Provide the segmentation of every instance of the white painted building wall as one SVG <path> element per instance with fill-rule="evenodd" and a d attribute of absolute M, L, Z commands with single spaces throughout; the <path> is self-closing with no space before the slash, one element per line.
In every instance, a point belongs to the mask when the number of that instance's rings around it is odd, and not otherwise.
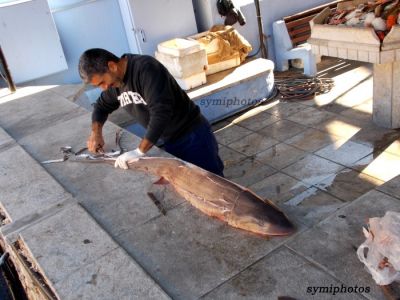
<path fill-rule="evenodd" d="M 268 58 L 274 60 L 273 42 L 271 37 L 272 31 L 272 23 L 277 20 L 281 19 L 286 16 L 300 12 L 326 3 L 332 2 L 334 0 L 310 0 L 306 1 L 292 0 L 260 0 L 260 7 L 263 24 L 264 33 L 268 38 Z M 240 26 L 237 22 L 234 26 L 250 43 L 253 47 L 253 51 L 249 54 L 254 54 L 259 47 L 259 43 L 258 26 L 256 16 L 256 8 L 253 0 L 233 0 L 236 6 L 240 8 L 246 19 L 246 25 Z M 219 15 L 216 5 L 216 0 L 192 0 L 194 8 L 199 31 L 204 31 L 216 24 L 223 24 L 224 18 Z"/>
<path fill-rule="evenodd" d="M 130 51 L 118 0 L 48 0 L 51 11 L 60 37 L 61 43 L 68 66 L 68 70 L 29 82 L 29 84 L 57 84 L 80 83 L 77 67 L 80 54 L 86 49 L 94 47 L 101 47 L 109 50 L 119 55 Z M 261 11 L 263 22 L 264 32 L 268 37 L 269 58 L 273 60 L 274 56 L 271 35 L 272 22 L 281 18 L 331 1 L 332 0 L 310 0 L 306 1 L 292 0 L 260 0 Z M 247 24 L 243 26 L 233 25 L 253 46 L 253 55 L 259 47 L 258 27 L 256 17 L 255 5 L 253 0 L 234 0 L 246 17 Z M 216 0 L 192 0 L 195 12 L 198 31 L 208 30 L 212 25 L 223 23 L 224 19 L 218 13 L 216 6 Z M 149 21 L 158 22 L 150 14 Z M 192 10 L 187 14 L 193 14 Z M 183 29 L 186 24 L 182 23 Z M 185 13 L 180 10 L 180 14 Z"/>
<path fill-rule="evenodd" d="M 129 52 L 129 48 L 119 7 L 118 1 L 114 0 L 48 0 L 49 5 L 61 40 L 61 44 L 68 64 L 68 70 L 29 82 L 29 84 L 56 84 L 77 83 L 81 82 L 77 68 L 80 55 L 87 49 L 97 47 L 106 49 L 118 55 Z"/>
<path fill-rule="evenodd" d="M 88 48 L 104 48 L 119 56 L 125 53 L 137 53 L 153 55 L 157 44 L 167 39 L 182 35 L 191 35 L 197 33 L 193 7 L 190 0 L 68 0 L 48 0 L 51 11 L 61 40 L 61 44 L 68 64 L 68 70 L 29 82 L 29 84 L 54 84 L 77 83 L 81 82 L 77 68 L 80 55 Z M 134 24 L 126 20 L 130 18 L 134 20 Z M 137 42 L 137 48 L 132 44 Z M 143 30 L 144 36 L 139 33 Z M 128 12 L 129 8 L 134 11 Z"/>

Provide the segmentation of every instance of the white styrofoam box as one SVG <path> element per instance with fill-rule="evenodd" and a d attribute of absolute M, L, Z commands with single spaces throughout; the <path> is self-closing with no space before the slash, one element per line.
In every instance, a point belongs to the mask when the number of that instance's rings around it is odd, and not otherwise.
<path fill-rule="evenodd" d="M 169 71 L 174 77 L 179 78 L 186 78 L 192 75 L 200 73 L 207 69 L 207 57 L 206 52 L 204 49 L 182 56 L 175 56 L 156 51 L 155 54 L 156 59 L 160 61 Z"/>
<path fill-rule="evenodd" d="M 189 40 L 180 38 L 176 38 L 161 43 L 157 45 L 158 52 L 175 56 L 180 57 L 185 56 L 191 53 L 199 51 L 201 49 L 200 44 L 200 43 L 194 40 Z"/>
<path fill-rule="evenodd" d="M 190 76 L 185 78 L 175 78 L 177 82 L 183 90 L 188 90 L 197 87 L 206 83 L 206 74 L 204 70 L 203 72 L 196 74 Z"/>

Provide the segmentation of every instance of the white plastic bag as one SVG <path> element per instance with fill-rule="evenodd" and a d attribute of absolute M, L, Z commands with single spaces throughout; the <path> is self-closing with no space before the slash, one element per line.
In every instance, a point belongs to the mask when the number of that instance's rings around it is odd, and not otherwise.
<path fill-rule="evenodd" d="M 375 281 L 379 285 L 387 285 L 395 281 L 400 281 L 400 213 L 388 211 L 383 218 L 369 218 L 369 231 L 363 228 L 363 232 L 367 239 L 357 250 L 357 254 L 361 262 L 363 262 Z"/>

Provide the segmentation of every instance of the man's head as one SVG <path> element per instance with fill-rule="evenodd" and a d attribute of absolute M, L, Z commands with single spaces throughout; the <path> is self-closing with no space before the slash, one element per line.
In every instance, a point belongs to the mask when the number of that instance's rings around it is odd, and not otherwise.
<path fill-rule="evenodd" d="M 98 48 L 94 48 L 85 51 L 81 56 L 79 62 L 79 73 L 84 82 L 99 87 L 103 90 L 105 90 L 111 87 L 120 87 L 123 83 L 123 79 L 127 65 L 122 60 L 112 53 L 106 50 Z"/>

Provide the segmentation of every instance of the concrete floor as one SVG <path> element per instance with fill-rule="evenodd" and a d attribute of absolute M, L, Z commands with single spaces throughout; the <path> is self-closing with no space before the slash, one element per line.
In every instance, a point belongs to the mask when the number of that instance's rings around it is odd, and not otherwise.
<path fill-rule="evenodd" d="M 299 299 L 384 299 L 383 293 L 358 260 L 355 249 L 364 241 L 362 228 L 370 217 L 381 216 L 388 210 L 400 211 L 400 131 L 379 128 L 371 121 L 372 103 L 372 73 L 369 65 L 330 59 L 319 66 L 319 76 L 334 77 L 336 85 L 330 92 L 307 101 L 273 102 L 255 108 L 214 125 L 221 156 L 224 160 L 226 177 L 254 191 L 262 197 L 277 203 L 298 227 L 297 233 L 289 237 L 265 239 L 230 227 L 199 212 L 167 187 L 154 187 L 150 176 L 113 169 L 106 165 L 85 165 L 69 163 L 40 166 L 38 161 L 56 158 L 59 147 L 67 144 L 77 148 L 83 146 L 89 132 L 90 114 L 70 102 L 79 86 L 48 87 L 32 93 L 33 87 L 22 88 L 16 95 L 0 95 L 0 125 L 5 131 L 0 134 L 0 187 L 3 191 L 0 200 L 10 224 L 3 226 L 2 233 L 5 243 L 12 243 L 19 238 L 24 241 L 54 290 L 63 299 L 75 299 L 81 297 L 88 299 L 157 299 L 170 297 L 176 299 L 277 299 L 283 295 Z M 150 188 L 159 196 L 168 211 L 164 217 L 145 195 Z M 117 127 L 109 122 L 105 129 L 106 140 L 111 141 Z M 150 155 L 166 155 L 155 148 Z M 130 147 L 137 145 L 138 140 L 132 138 Z M 335 288 L 340 288 L 340 292 L 333 296 Z"/>

